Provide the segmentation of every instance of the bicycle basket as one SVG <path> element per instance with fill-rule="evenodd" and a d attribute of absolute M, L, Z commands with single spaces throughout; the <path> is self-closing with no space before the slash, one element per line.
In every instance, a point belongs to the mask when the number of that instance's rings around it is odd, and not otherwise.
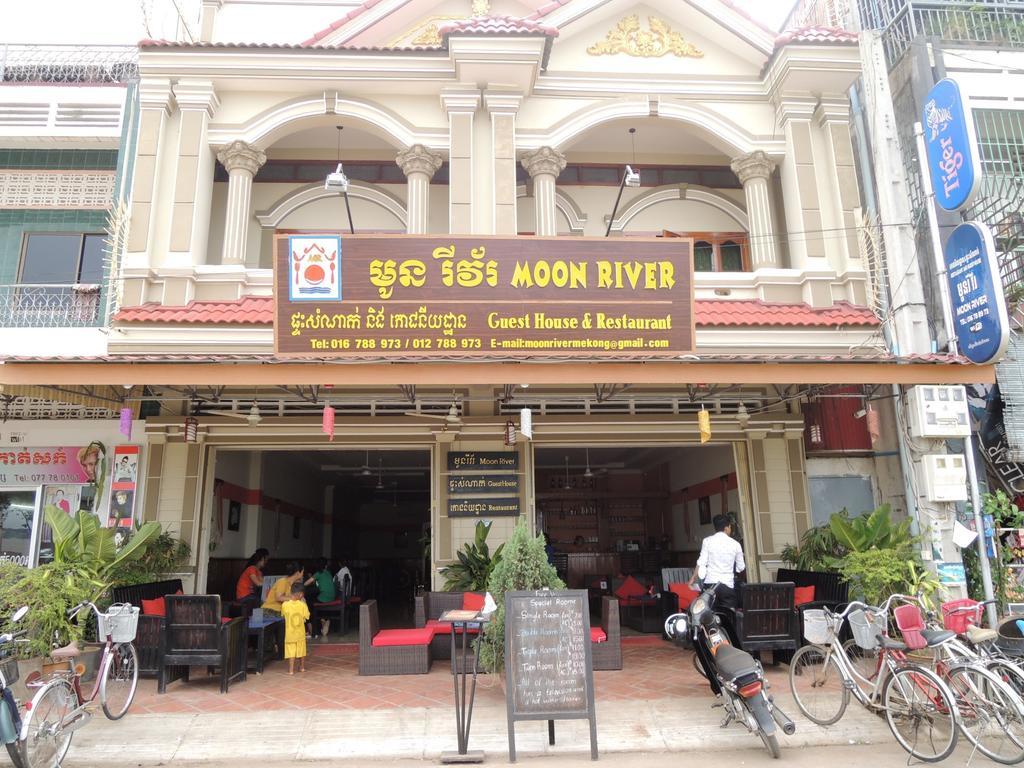
<path fill-rule="evenodd" d="M 977 601 L 966 598 L 943 603 L 941 606 L 944 628 L 959 634 L 965 634 L 970 624 L 980 624 L 981 604 Z"/>
<path fill-rule="evenodd" d="M 17 682 L 19 678 L 19 667 L 15 658 L 8 658 L 0 661 L 0 670 L 8 686 L 10 686 Z"/>
<path fill-rule="evenodd" d="M 849 621 L 854 640 L 859 647 L 865 650 L 873 650 L 879 646 L 879 636 L 883 631 L 882 617 L 876 613 L 871 613 L 862 609 L 857 609 L 849 614 Z"/>
<path fill-rule="evenodd" d="M 140 608 L 127 604 L 112 604 L 105 613 L 98 613 L 98 633 L 100 641 L 105 641 L 108 634 L 115 643 L 131 642 L 135 639 Z"/>
<path fill-rule="evenodd" d="M 805 640 L 809 643 L 823 645 L 831 644 L 837 635 L 841 626 L 842 618 L 835 618 L 830 621 L 823 609 L 809 609 L 803 612 L 803 632 Z"/>

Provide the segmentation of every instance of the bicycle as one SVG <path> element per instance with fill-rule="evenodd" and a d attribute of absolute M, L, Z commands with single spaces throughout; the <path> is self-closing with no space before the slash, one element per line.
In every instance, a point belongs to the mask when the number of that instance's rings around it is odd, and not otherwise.
<path fill-rule="evenodd" d="M 893 612 L 896 624 L 902 635 L 903 643 L 911 650 L 930 649 L 934 655 L 933 670 L 948 684 L 956 699 L 958 722 L 961 732 L 978 750 L 996 762 L 1010 765 L 1024 761 L 1024 705 L 1014 689 L 987 667 L 978 656 L 959 642 L 955 630 L 927 628 L 921 600 L 904 596 L 893 596 L 902 603 Z"/>
<path fill-rule="evenodd" d="M 967 598 L 941 604 L 944 629 L 956 632 L 960 638 L 949 643 L 951 650 L 964 658 L 978 660 L 1010 686 L 1018 696 L 1024 700 L 1024 671 L 1020 666 L 1020 658 L 1008 655 L 998 644 L 998 631 L 994 628 L 983 628 L 981 619 L 983 608 L 989 604 L 997 604 L 995 600 L 980 602 Z"/>
<path fill-rule="evenodd" d="M 17 703 L 13 698 L 3 697 L 5 691 L 19 679 L 19 671 L 16 659 L 11 657 L 11 653 L 7 647 L 26 634 L 28 630 L 22 630 L 0 634 L 0 698 L 0 736 L 4 742 L 11 761 L 15 768 L 24 768 L 21 758 L 20 741 L 21 718 Z M 11 624 L 16 624 L 27 614 L 27 607 L 22 607 L 15 612 L 11 618 Z"/>
<path fill-rule="evenodd" d="M 112 720 L 121 719 L 130 707 L 138 684 L 138 656 L 133 644 L 138 622 L 139 609 L 128 604 L 112 605 L 105 614 L 90 602 L 84 602 L 69 611 L 69 617 L 74 618 L 87 606 L 96 614 L 99 637 L 106 637 L 95 681 L 87 697 L 82 688 L 83 664 L 71 664 L 81 653 L 76 643 L 54 650 L 50 655 L 55 659 L 67 659 L 70 669 L 56 673 L 48 682 L 35 672 L 26 679 L 26 687 L 39 688 L 26 712 L 23 726 L 21 755 L 25 768 L 58 768 L 68 751 L 74 732 L 88 723 L 92 715 L 87 707 L 98 697 L 105 716 Z"/>
<path fill-rule="evenodd" d="M 938 762 L 950 756 L 958 741 L 958 726 L 954 695 L 943 680 L 928 668 L 908 662 L 901 652 L 906 646 L 887 637 L 885 620 L 892 597 L 880 609 L 860 602 L 851 602 L 841 614 L 825 609 L 813 609 L 804 612 L 804 635 L 811 642 L 798 650 L 790 662 L 790 683 L 794 699 L 803 714 L 818 725 L 830 725 L 838 721 L 847 710 L 851 694 L 866 709 L 882 712 L 897 743 L 912 756 L 925 762 Z M 863 667 L 857 668 L 839 640 L 839 630 L 848 618 L 857 646 L 868 652 L 878 651 L 876 672 L 867 676 Z"/>

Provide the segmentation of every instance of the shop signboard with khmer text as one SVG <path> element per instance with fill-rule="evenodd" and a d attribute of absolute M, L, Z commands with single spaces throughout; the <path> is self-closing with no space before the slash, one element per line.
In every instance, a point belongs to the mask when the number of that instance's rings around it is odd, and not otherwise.
<path fill-rule="evenodd" d="M 688 239 L 635 239 L 358 235 L 282 235 L 275 241 L 275 351 L 283 356 L 394 360 L 405 358 L 532 358 L 670 357 L 692 351 L 694 343 L 692 244 Z"/>

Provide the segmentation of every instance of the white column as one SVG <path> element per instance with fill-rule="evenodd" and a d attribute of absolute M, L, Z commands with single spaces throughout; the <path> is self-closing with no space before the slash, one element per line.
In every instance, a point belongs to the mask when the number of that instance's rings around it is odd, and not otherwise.
<path fill-rule="evenodd" d="M 265 153 L 242 141 L 234 141 L 217 153 L 217 159 L 225 168 L 229 175 L 222 257 L 221 264 L 245 264 L 247 234 L 251 216 L 252 184 L 255 174 L 266 161 Z"/>
<path fill-rule="evenodd" d="M 549 147 L 543 147 L 535 151 L 524 155 L 521 161 L 532 179 L 536 216 L 535 234 L 539 236 L 554 236 L 558 234 L 557 227 L 555 199 L 556 179 L 566 165 L 566 159 L 563 154 Z"/>
<path fill-rule="evenodd" d="M 474 86 L 461 85 L 445 89 L 440 97 L 449 119 L 450 142 L 449 151 L 449 232 L 453 234 L 468 234 L 473 232 L 474 209 L 480 205 L 475 193 L 474 154 L 474 117 L 481 100 L 480 90 Z"/>
<path fill-rule="evenodd" d="M 477 231 L 482 233 L 504 235 L 516 235 L 518 230 L 517 220 L 516 175 L 516 116 L 522 101 L 522 94 L 516 89 L 491 85 L 484 94 L 484 102 L 491 119 L 491 166 L 492 176 L 491 217 L 477 217 Z"/>
<path fill-rule="evenodd" d="M 775 238 L 769 181 L 776 165 L 761 151 L 756 151 L 734 159 L 731 164 L 731 168 L 742 184 L 746 199 L 749 229 L 750 252 L 753 269 L 766 268 L 778 268 L 780 264 Z"/>
<path fill-rule="evenodd" d="M 433 176 L 442 165 L 444 157 L 420 144 L 415 144 L 397 155 L 396 162 L 406 176 L 407 180 L 407 234 L 424 234 L 428 233 L 429 209 L 429 184 Z"/>

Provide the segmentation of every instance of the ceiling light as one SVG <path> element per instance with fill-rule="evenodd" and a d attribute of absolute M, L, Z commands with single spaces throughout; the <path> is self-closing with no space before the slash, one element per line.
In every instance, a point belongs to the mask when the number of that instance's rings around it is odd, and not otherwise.
<path fill-rule="evenodd" d="M 740 402 L 737 407 L 736 416 L 739 426 L 744 429 L 748 426 L 750 419 L 750 415 L 744 403 Z"/>
<path fill-rule="evenodd" d="M 249 425 L 254 426 L 258 425 L 263 420 L 257 403 L 254 400 L 246 418 Z"/>

